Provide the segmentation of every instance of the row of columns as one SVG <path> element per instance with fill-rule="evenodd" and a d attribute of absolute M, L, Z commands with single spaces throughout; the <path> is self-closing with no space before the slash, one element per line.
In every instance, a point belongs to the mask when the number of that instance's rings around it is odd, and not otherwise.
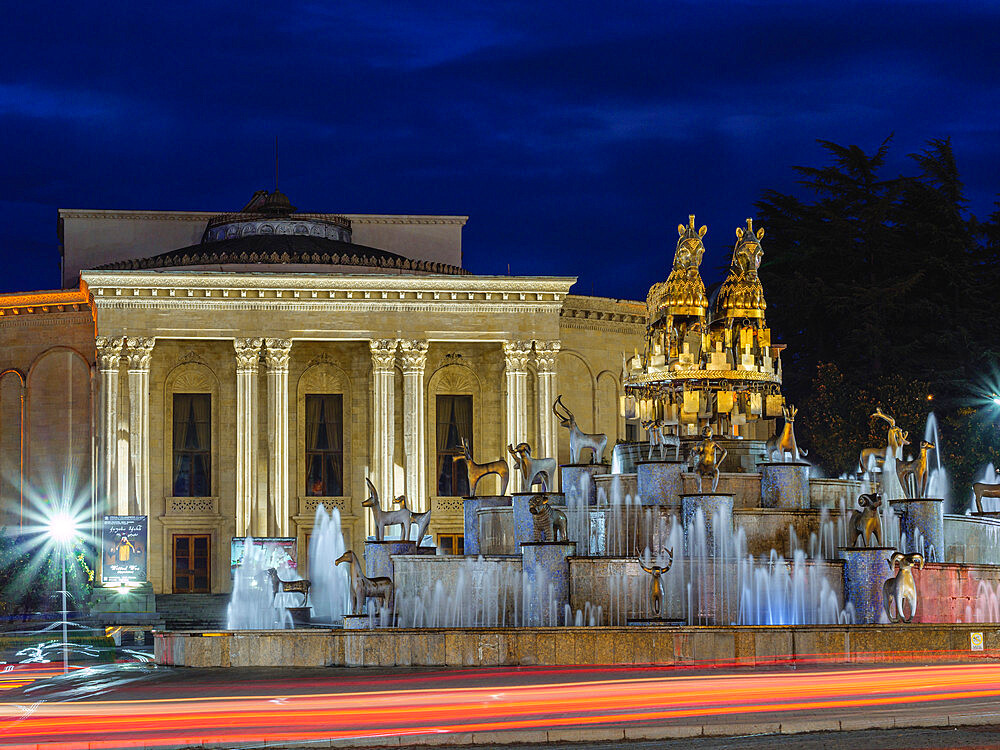
<path fill-rule="evenodd" d="M 278 338 L 238 338 L 233 341 L 236 364 L 236 535 L 289 535 L 288 370 L 292 341 Z M 99 374 L 100 469 L 101 495 L 108 498 L 108 511 L 120 515 L 150 513 L 149 455 L 149 371 L 155 341 L 150 337 L 97 337 L 97 355 Z M 403 440 L 405 493 L 413 510 L 427 510 L 425 375 L 428 346 L 427 340 L 376 339 L 370 341 L 373 404 L 371 479 L 384 503 L 393 496 L 395 456 L 395 366 L 398 353 L 403 374 Z M 559 341 L 504 341 L 505 375 L 505 445 L 528 441 L 528 364 L 534 358 L 537 374 L 540 444 L 534 447 L 536 456 L 556 457 L 558 448 L 557 424 L 549 406 L 555 400 Z M 259 363 L 263 354 L 267 374 L 268 496 L 258 498 L 257 481 L 259 420 L 257 384 Z M 128 408 L 128 436 L 120 436 L 120 370 L 123 357 L 127 360 Z M 512 471 L 512 489 L 521 489 L 521 476 Z"/>

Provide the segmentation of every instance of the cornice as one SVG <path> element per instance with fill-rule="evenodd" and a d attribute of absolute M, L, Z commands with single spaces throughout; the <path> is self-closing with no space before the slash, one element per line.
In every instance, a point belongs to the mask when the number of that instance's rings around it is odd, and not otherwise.
<path fill-rule="evenodd" d="M 92 311 L 88 309 L 81 311 L 50 311 L 46 314 L 39 311 L 33 313 L 5 310 L 0 310 L 0 328 L 18 328 L 50 326 L 87 325 L 92 332 L 93 328 L 94 318 Z"/>
<path fill-rule="evenodd" d="M 570 329 L 611 333 L 633 336 L 640 336 L 644 334 L 646 329 L 644 324 L 619 323 L 590 319 L 560 317 L 559 324 L 561 329 Z"/>
<path fill-rule="evenodd" d="M 174 212 L 145 210 L 59 209 L 59 219 L 101 219 L 206 222 L 212 218 L 233 211 L 178 211 Z M 468 220 L 468 216 L 432 215 L 386 215 L 330 213 L 304 213 L 296 212 L 292 217 L 320 219 L 333 216 L 340 216 L 362 224 L 446 224 L 463 226 Z"/>
<path fill-rule="evenodd" d="M 645 331 L 647 320 L 645 304 L 633 301 L 575 295 L 567 295 L 564 305 L 560 313 L 560 324 L 566 327 L 591 330 L 618 331 L 625 333 Z"/>
<path fill-rule="evenodd" d="M 45 312 L 54 311 L 62 312 L 66 308 L 78 310 L 80 305 L 88 305 L 88 293 L 84 288 L 68 290 L 40 291 L 23 293 L 4 294 L 0 295 L 0 312 L 15 309 L 26 309 L 32 311 L 41 311 Z"/>

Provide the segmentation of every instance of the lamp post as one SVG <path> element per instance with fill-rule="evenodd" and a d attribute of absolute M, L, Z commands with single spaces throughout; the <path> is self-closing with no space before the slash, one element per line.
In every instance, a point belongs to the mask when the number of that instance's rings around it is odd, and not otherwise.
<path fill-rule="evenodd" d="M 68 619 L 67 596 L 66 567 L 66 557 L 67 549 L 77 533 L 76 522 L 68 512 L 61 510 L 50 518 L 48 524 L 49 535 L 59 545 L 61 552 L 60 560 L 62 585 L 61 592 L 62 616 L 62 635 L 64 674 L 68 672 Z"/>

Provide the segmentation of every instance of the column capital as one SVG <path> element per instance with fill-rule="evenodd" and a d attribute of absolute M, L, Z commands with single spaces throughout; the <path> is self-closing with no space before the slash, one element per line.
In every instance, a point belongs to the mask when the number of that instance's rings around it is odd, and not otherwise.
<path fill-rule="evenodd" d="M 268 370 L 287 370 L 289 365 L 290 355 L 292 344 L 291 340 L 274 338 L 266 338 L 264 342 L 266 346 L 265 355 L 265 360 Z"/>
<path fill-rule="evenodd" d="M 117 370 L 120 366 L 120 362 L 125 342 L 125 336 L 112 337 L 98 336 L 96 340 L 97 360 L 99 369 L 105 371 Z"/>
<path fill-rule="evenodd" d="M 531 355 L 532 341 L 504 341 L 503 348 L 505 359 L 505 366 L 508 372 L 519 373 L 526 373 L 528 361 Z"/>
<path fill-rule="evenodd" d="M 399 345 L 400 349 L 401 363 L 404 374 L 411 373 L 420 373 L 424 371 L 426 365 L 428 346 L 428 342 L 424 340 L 402 340 Z"/>
<path fill-rule="evenodd" d="M 556 372 L 558 354 L 561 349 L 561 342 L 557 340 L 550 341 L 534 341 L 536 364 L 539 374 Z"/>
<path fill-rule="evenodd" d="M 131 371 L 148 371 L 150 366 L 152 351 L 154 347 L 155 339 L 148 337 L 129 337 L 126 339 L 127 349 L 128 369 Z"/>
<path fill-rule="evenodd" d="M 399 339 L 374 339 L 369 341 L 373 370 L 377 371 L 389 371 L 393 369 L 395 365 L 396 350 L 399 343 Z"/>
<path fill-rule="evenodd" d="M 263 338 L 235 338 L 234 342 L 237 364 L 237 371 L 255 371 L 257 368 L 263 344 Z"/>

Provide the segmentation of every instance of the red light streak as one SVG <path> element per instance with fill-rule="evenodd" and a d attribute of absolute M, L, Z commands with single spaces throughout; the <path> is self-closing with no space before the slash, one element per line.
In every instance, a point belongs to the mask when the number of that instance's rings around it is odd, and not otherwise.
<path fill-rule="evenodd" d="M 409 679 L 410 689 L 362 691 L 90 701 L 39 704 L 30 714 L 11 704 L 0 704 L 0 746 L 33 746 L 41 741 L 88 741 L 93 748 L 209 742 L 302 741 L 313 739 L 570 727 L 657 721 L 661 723 L 695 718 L 806 711 L 860 709 L 1000 696 L 1000 664 L 975 664 L 719 674 L 654 673 L 648 676 L 580 681 L 509 684 L 510 680 L 487 686 L 441 687 L 418 676 Z M 482 672 L 466 672 L 456 679 L 483 679 Z M 393 684 L 407 680 L 396 675 Z"/>

